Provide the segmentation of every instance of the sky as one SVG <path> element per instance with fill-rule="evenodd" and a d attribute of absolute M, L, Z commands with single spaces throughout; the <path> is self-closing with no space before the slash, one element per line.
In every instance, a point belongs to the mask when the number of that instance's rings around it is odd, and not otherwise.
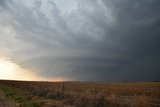
<path fill-rule="evenodd" d="M 0 79 L 34 80 L 51 81 L 160 81 L 160 0 L 0 0 Z"/>

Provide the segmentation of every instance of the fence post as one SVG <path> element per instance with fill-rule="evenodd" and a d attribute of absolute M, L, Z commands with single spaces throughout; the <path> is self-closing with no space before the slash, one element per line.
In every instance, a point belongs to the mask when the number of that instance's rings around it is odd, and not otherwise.
<path fill-rule="evenodd" d="M 63 92 L 64 88 L 64 84 L 62 82 L 61 87 L 61 92 Z"/>
<path fill-rule="evenodd" d="M 50 86 L 50 89 L 49 90 L 53 91 L 54 87 L 55 86 Z"/>
<path fill-rule="evenodd" d="M 96 85 L 94 85 L 94 99 L 96 99 Z"/>
<path fill-rule="evenodd" d="M 87 97 L 87 89 L 85 89 L 85 100 Z"/>

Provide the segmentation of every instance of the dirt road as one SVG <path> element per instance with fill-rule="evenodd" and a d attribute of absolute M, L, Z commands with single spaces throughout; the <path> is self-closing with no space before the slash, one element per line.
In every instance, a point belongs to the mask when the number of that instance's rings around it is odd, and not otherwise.
<path fill-rule="evenodd" d="M 16 107 L 16 104 L 14 102 L 10 101 L 7 99 L 6 98 L 2 92 L 0 92 L 0 107 Z"/>

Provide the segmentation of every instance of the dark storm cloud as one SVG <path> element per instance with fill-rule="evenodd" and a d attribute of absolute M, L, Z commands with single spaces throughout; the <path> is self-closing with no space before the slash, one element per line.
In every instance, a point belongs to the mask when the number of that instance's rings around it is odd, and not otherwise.
<path fill-rule="evenodd" d="M 9 0 L 0 0 L 0 6 L 4 8 L 8 7 Z"/>
<path fill-rule="evenodd" d="M 10 22 L 4 19 L 8 25 L 12 26 L 14 31 L 16 32 L 15 37 L 18 42 L 15 46 L 11 48 L 12 54 L 10 58 L 23 67 L 34 69 L 38 75 L 48 77 L 65 77 L 70 78 L 73 80 L 115 81 L 152 81 L 159 80 L 160 76 L 159 68 L 160 58 L 160 48 L 159 50 L 160 42 L 160 16 L 159 12 L 160 8 L 160 4 L 159 0 L 140 0 L 142 1 L 134 0 L 87 0 L 77 1 L 77 8 L 70 12 L 64 14 L 54 1 L 51 0 L 47 1 L 33 1 L 35 2 L 28 1 L 29 6 L 24 3 L 17 0 L 9 1 L 0 0 L 2 11 L 8 10 L 8 17 L 10 17 Z"/>

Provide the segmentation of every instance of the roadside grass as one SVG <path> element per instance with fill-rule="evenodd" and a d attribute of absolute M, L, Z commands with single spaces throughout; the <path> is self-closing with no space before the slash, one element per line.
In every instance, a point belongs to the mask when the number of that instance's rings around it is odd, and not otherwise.
<path fill-rule="evenodd" d="M 14 89 L 14 88 L 3 85 L 0 85 L 0 91 L 2 91 L 5 95 L 6 97 L 14 101 L 18 107 L 40 107 L 42 104 L 43 103 L 39 100 L 34 98 L 34 97 L 22 95 L 22 91 L 20 90 Z"/>

